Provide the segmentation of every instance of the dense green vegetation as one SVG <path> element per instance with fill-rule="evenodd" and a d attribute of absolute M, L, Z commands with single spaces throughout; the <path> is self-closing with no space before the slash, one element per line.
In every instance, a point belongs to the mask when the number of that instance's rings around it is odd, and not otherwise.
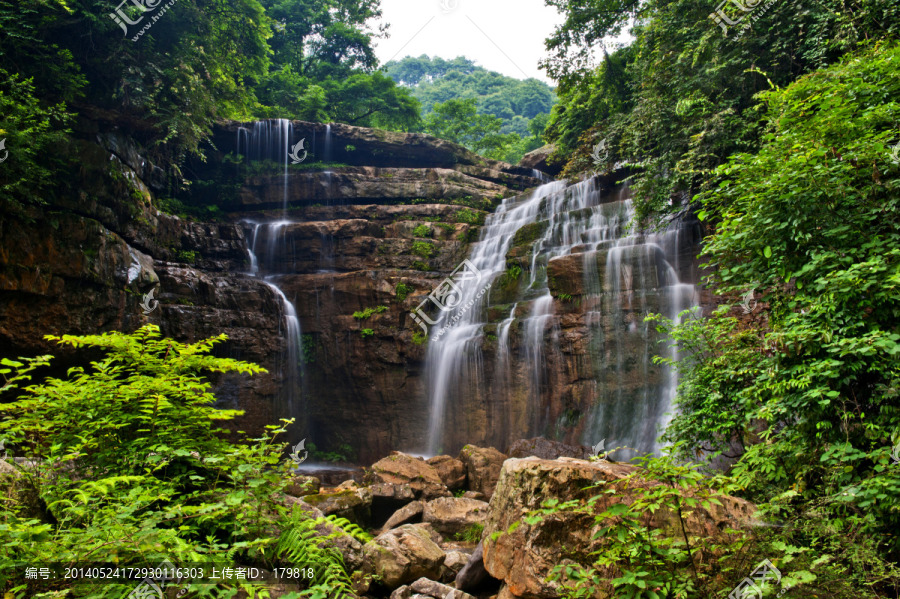
<path fill-rule="evenodd" d="M 127 27 L 127 35 L 109 15 L 116 5 L 100 0 L 76 0 L 72 2 L 14 1 L 0 2 L 0 106 L 16 110 L 4 110 L 0 122 L 11 155 L 0 177 L 2 188 L 21 186 L 23 174 L 29 182 L 31 200 L 37 200 L 42 166 L 35 163 L 32 153 L 60 140 L 52 139 L 45 122 L 60 136 L 66 108 L 89 118 L 127 124 L 140 141 L 164 157 L 178 161 L 187 153 L 199 152 L 215 118 L 249 119 L 269 116 L 339 122 L 400 130 L 419 127 L 419 106 L 407 91 L 379 72 L 371 44 L 378 33 L 369 29 L 370 22 L 380 16 L 379 0 L 243 0 L 237 3 L 214 0 L 179 0 L 137 38 L 133 37 L 148 20 L 134 4 L 124 3 L 123 14 L 138 23 Z M 22 143 L 34 127 L 39 143 Z"/>
<path fill-rule="evenodd" d="M 285 445 L 274 440 L 285 427 L 272 425 L 261 438 L 231 442 L 217 424 L 238 417 L 241 412 L 215 408 L 208 378 L 214 373 L 257 373 L 263 370 L 257 365 L 209 355 L 224 336 L 187 345 L 161 338 L 157 326 L 148 325 L 131 334 L 47 337 L 59 344 L 96 357 L 89 365 L 71 368 L 64 378 L 49 377 L 38 384 L 28 383 L 51 363 L 51 355 L 22 361 L 2 360 L 2 398 L 13 402 L 0 404 L 0 435 L 7 447 L 30 461 L 14 466 L 13 484 L 4 470 L 4 494 L 0 499 L 0 588 L 9 597 L 30 597 L 67 588 L 68 596 L 121 598 L 134 589 L 136 583 L 99 583 L 88 578 L 72 581 L 24 579 L 25 566 L 56 563 L 69 565 L 114 562 L 122 566 L 154 567 L 165 560 L 180 564 L 235 565 L 266 567 L 318 564 L 306 590 L 285 596 L 335 597 L 349 589 L 350 580 L 338 551 L 329 546 L 330 539 L 343 534 L 360 535 L 360 531 L 341 520 L 321 521 L 290 507 L 283 492 L 290 479 L 282 453 Z M 229 596 L 240 587 L 255 595 L 260 583 L 234 582 L 221 586 L 196 584 L 189 590 L 199 597 Z M 317 534 L 316 527 L 335 526 L 330 535 Z"/>
<path fill-rule="evenodd" d="M 877 39 L 895 39 L 900 29 L 900 3 L 895 0 L 864 0 L 851 4 L 775 2 L 764 11 L 762 3 L 741 22 L 741 27 L 754 18 L 751 28 L 738 39 L 734 27 L 727 37 L 709 16 L 716 6 L 697 0 L 652 0 L 645 3 L 604 0 L 547 0 L 565 12 L 566 21 L 546 43 L 550 54 L 543 64 L 549 75 L 558 80 L 559 104 L 554 108 L 546 136 L 558 146 L 557 155 L 571 173 L 597 168 L 603 172 L 624 161 L 636 170 L 632 183 L 641 216 L 669 209 L 672 197 L 677 201 L 714 185 L 713 171 L 735 152 L 755 151 L 760 145 L 762 104 L 755 95 L 773 86 L 784 86 L 802 75 L 836 62 L 841 56 Z M 611 54 L 596 50 L 604 37 L 619 32 L 634 17 L 634 43 Z M 600 166 L 595 168 L 591 154 L 594 146 L 606 140 Z M 739 18 L 734 2 L 727 5 L 732 19 Z"/>
<path fill-rule="evenodd" d="M 461 57 L 450 60 L 423 55 L 390 62 L 385 65 L 385 71 L 395 82 L 411 91 L 412 95 L 421 102 L 426 131 L 439 137 L 460 143 L 488 157 L 516 163 L 523 154 L 543 145 L 542 135 L 556 98 L 551 87 L 536 79 L 518 80 L 477 66 L 474 61 Z"/>
<path fill-rule="evenodd" d="M 569 173 L 612 169 L 616 163 L 630 165 L 640 219 L 682 209 L 689 200 L 710 233 L 703 248 L 711 269 L 707 282 L 727 301 L 751 292 L 759 306 L 743 318 L 727 304 L 708 317 L 685 312 L 680 325 L 657 316 L 651 319 L 679 345 L 679 411 L 665 434 L 677 463 L 725 459 L 726 472 L 713 483 L 713 491 L 741 495 L 757 503 L 772 527 L 752 534 L 711 561 L 701 539 L 686 537 L 678 543 L 641 530 L 646 518 L 634 504 L 597 516 L 621 519 L 603 529 L 603 537 L 619 539 L 589 565 L 561 568 L 574 596 L 588 596 L 613 558 L 624 571 L 613 583 L 621 597 L 705 597 L 709 581 L 735 577 L 734 564 L 770 559 L 786 573 L 781 589 L 802 584 L 796 597 L 895 597 L 900 587 L 900 463 L 900 402 L 900 159 L 900 48 L 897 44 L 898 2 L 864 2 L 836 11 L 823 5 L 772 4 L 739 39 L 725 37 L 708 16 L 711 7 L 688 1 L 631 4 L 555 2 L 569 18 L 547 45 L 553 52 L 544 65 L 560 82 L 560 103 L 555 109 L 546 135 L 558 144 Z M 636 503 L 646 509 L 689 510 L 683 493 L 668 493 L 666 486 L 697 490 L 708 484 L 664 459 L 646 461 L 644 476 L 665 483 Z M 589 47 L 637 15 L 634 44 L 604 57 L 598 68 L 590 68 Z M 546 512 L 590 509 L 581 505 L 548 506 Z"/>

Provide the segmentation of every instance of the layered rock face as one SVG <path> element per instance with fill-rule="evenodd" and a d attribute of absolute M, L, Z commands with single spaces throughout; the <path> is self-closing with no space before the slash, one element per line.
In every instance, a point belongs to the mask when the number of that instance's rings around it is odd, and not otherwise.
<path fill-rule="evenodd" d="M 82 131 L 75 150 L 83 162 L 69 189 L 27 215 L 0 214 L 0 358 L 59 353 L 57 374 L 75 360 L 43 339 L 44 334 L 85 334 L 111 330 L 131 331 L 148 322 L 160 325 L 163 333 L 186 342 L 226 333 L 230 340 L 217 350 L 225 355 L 262 364 L 269 374 L 216 378 L 216 392 L 224 406 L 247 410 L 237 427 L 252 433 L 284 416 L 298 419 L 291 441 L 306 437 L 324 451 L 350 445 L 347 457 L 365 464 L 396 449 L 426 450 L 434 395 L 426 383 L 427 343 L 410 314 L 471 252 L 489 212 L 503 201 L 541 183 L 532 169 L 486 160 L 456 145 L 422 135 L 383 132 L 347 126 L 272 122 L 265 124 L 223 123 L 215 132 L 207 163 L 190 163 L 182 170 L 192 175 L 191 185 L 176 198 L 196 211 L 190 219 L 165 213 L 183 209 L 169 199 L 178 181 L 145 158 L 144 150 L 125 134 Z M 510 236 L 511 245 L 502 260 L 527 274 L 496 278 L 482 312 L 484 323 L 479 344 L 464 351 L 476 357 L 481 380 L 457 379 L 459 401 L 448 404 L 440 453 L 455 452 L 468 442 L 505 448 L 518 437 L 547 433 L 570 442 L 580 442 L 599 416 L 590 409 L 617 388 L 638 402 L 642 379 L 663 377 L 650 362 L 646 338 L 625 339 L 635 350 L 620 364 L 608 341 L 657 304 L 651 274 L 641 275 L 640 304 L 625 310 L 605 308 L 588 284 L 606 276 L 606 264 L 591 247 L 551 257 L 546 264 L 533 263 L 536 243 L 554 220 L 538 218 Z M 304 138 L 306 158 L 298 165 L 252 145 L 254 131 L 277 127 L 290 134 L 290 146 Z M 553 295 L 541 304 L 550 317 L 539 331 L 528 324 L 536 306 L 529 273 L 541 271 Z M 678 269 L 695 272 L 699 233 L 693 229 L 677 249 L 685 257 Z M 461 465 L 446 463 L 439 470 L 447 485 L 458 489 Z M 553 350 L 534 357 L 533 336 L 540 335 Z M 151 289 L 160 305 L 146 314 L 140 302 Z M 212 205 L 218 208 L 215 222 L 196 216 Z M 289 311 L 295 310 L 301 338 L 293 338 Z M 474 493 L 489 495 L 491 481 Z M 535 359 L 540 360 L 540 376 L 535 380 Z M 289 402 L 287 386 L 298 389 Z M 639 265 L 643 256 L 624 259 Z M 607 181 L 597 187 L 613 193 Z"/>

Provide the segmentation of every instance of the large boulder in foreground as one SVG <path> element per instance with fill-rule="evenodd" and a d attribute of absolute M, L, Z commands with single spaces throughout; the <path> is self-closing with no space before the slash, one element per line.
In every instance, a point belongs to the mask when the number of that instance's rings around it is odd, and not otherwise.
<path fill-rule="evenodd" d="M 483 537 L 483 559 L 485 568 L 491 576 L 503 580 L 508 594 L 527 599 L 552 599 L 562 594 L 558 584 L 546 581 L 554 566 L 574 560 L 584 563 L 593 562 L 588 554 L 601 548 L 601 541 L 591 539 L 600 528 L 592 514 L 560 512 L 530 526 L 523 517 L 531 511 L 540 509 L 542 502 L 551 499 L 583 501 L 595 495 L 603 495 L 594 506 L 597 514 L 617 503 L 628 503 L 638 489 L 645 489 L 657 483 L 632 478 L 627 489 L 623 479 L 638 470 L 636 466 L 602 461 L 592 462 L 570 458 L 547 460 L 536 458 L 513 459 L 505 461 L 490 505 L 490 513 Z M 721 506 L 711 504 L 709 510 L 697 506 L 685 520 L 686 532 L 719 544 L 731 539 L 722 530 L 747 528 L 754 522 L 755 507 L 747 501 L 727 496 L 718 496 Z M 665 535 L 682 536 L 676 514 L 661 510 L 649 517 L 649 526 L 662 530 Z M 596 599 L 615 597 L 610 587 L 597 589 Z M 618 488 L 621 492 L 609 494 L 587 487 L 604 482 L 603 489 Z M 610 578 L 621 574 L 609 571 Z M 517 525 L 511 533 L 508 528 Z"/>
<path fill-rule="evenodd" d="M 416 498 L 427 500 L 451 495 L 435 468 L 423 460 L 397 451 L 373 464 L 372 473 L 376 483 L 386 483 L 394 485 L 408 484 Z"/>
<path fill-rule="evenodd" d="M 380 577 L 380 584 L 389 589 L 393 589 L 423 577 L 435 579 L 440 577 L 444 561 L 446 557 L 445 553 L 432 537 L 427 527 L 422 525 L 406 524 L 378 536 L 363 547 L 363 555 L 366 573 Z"/>
<path fill-rule="evenodd" d="M 465 466 L 469 490 L 482 493 L 489 498 L 493 494 L 503 463 L 508 457 L 492 447 L 482 448 L 471 445 L 465 445 L 458 456 Z"/>
<path fill-rule="evenodd" d="M 446 536 L 454 536 L 475 526 L 483 526 L 487 520 L 489 513 L 489 504 L 485 502 L 461 497 L 446 497 L 435 499 L 426 503 L 424 507 L 423 521 L 431 524 L 440 533 Z"/>

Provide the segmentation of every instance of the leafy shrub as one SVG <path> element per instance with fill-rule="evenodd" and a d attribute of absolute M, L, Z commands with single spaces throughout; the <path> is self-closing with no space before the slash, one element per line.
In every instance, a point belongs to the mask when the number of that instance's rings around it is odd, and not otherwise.
<path fill-rule="evenodd" d="M 455 221 L 459 223 L 464 223 L 472 225 L 483 225 L 484 223 L 485 216 L 482 212 L 477 212 L 468 208 L 464 208 L 455 212 L 454 217 Z"/>
<path fill-rule="evenodd" d="M 352 314 L 353 318 L 360 320 L 364 320 L 369 318 L 374 314 L 378 313 L 379 314 L 384 312 L 388 310 L 388 306 L 380 305 L 374 308 L 367 308 L 361 311 L 357 311 Z"/>
<path fill-rule="evenodd" d="M 15 463 L 24 500 L 0 504 L 0 588 L 10 597 L 34 596 L 51 588 L 42 580 L 21 580 L 21 563 L 85 563 L 114 557 L 121 566 L 154 566 L 165 558 L 177 563 L 205 561 L 257 565 L 269 568 L 277 564 L 271 530 L 284 527 L 288 512 L 279 499 L 288 479 L 288 466 L 282 458 L 284 444 L 274 442 L 284 426 L 269 426 L 262 438 L 232 444 L 217 425 L 242 413 L 216 408 L 208 377 L 212 373 L 264 373 L 258 365 L 210 355 L 216 345 L 226 341 L 224 335 L 190 344 L 162 338 L 156 325 L 147 325 L 129 335 L 116 332 L 89 336 L 47 336 L 48 341 L 90 353 L 91 364 L 71 367 L 65 378 L 49 377 L 39 383 L 27 384 L 39 368 L 49 365 L 52 356 L 2 361 L 3 395 L 18 394 L 13 401 L 0 405 L 0 436 L 10 451 L 27 459 L 27 465 Z M 99 584 L 83 579 L 67 583 L 74 596 L 122 597 L 133 589 L 124 584 Z"/>
<path fill-rule="evenodd" d="M 403 302 L 409 294 L 415 290 L 412 286 L 402 283 L 398 283 L 395 288 L 397 302 Z"/>
<path fill-rule="evenodd" d="M 365 328 L 360 331 L 361 335 L 362 338 L 365 339 L 374 336 L 374 331 L 373 329 Z"/>
<path fill-rule="evenodd" d="M 422 224 L 413 229 L 412 233 L 414 237 L 422 238 L 426 238 L 431 237 L 432 233 L 432 229 L 428 225 Z"/>
<path fill-rule="evenodd" d="M 435 247 L 432 243 L 420 241 L 415 241 L 412 245 L 410 252 L 415 255 L 417 255 L 427 259 L 432 257 L 435 251 Z"/>

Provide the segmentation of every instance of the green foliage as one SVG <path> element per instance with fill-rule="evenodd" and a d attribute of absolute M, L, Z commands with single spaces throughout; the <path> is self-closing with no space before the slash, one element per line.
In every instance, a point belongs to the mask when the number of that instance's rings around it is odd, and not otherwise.
<path fill-rule="evenodd" d="M 482 212 L 478 212 L 465 208 L 457 211 L 454 215 L 455 222 L 473 225 L 484 225 L 485 214 Z"/>
<path fill-rule="evenodd" d="M 425 342 L 427 337 L 426 334 L 419 332 L 415 332 L 412 336 L 412 340 L 415 345 L 421 345 Z"/>
<path fill-rule="evenodd" d="M 36 96 L 32 78 L 24 81 L 18 74 L 11 74 L 0 68 L 0 139 L 4 147 L 0 149 L 0 157 L 3 161 L 0 171 L 0 206 L 17 211 L 28 205 L 47 203 L 46 195 L 52 191 L 54 178 L 63 176 L 70 166 L 69 158 L 70 146 L 65 134 L 72 117 L 62 102 L 48 107 Z"/>
<path fill-rule="evenodd" d="M 460 100 L 453 99 L 434 105 L 431 112 L 423 119 L 426 132 L 437 137 L 458 143 L 489 158 L 502 159 L 513 145 L 521 140 L 516 133 L 501 134 L 502 120 L 489 114 L 477 114 L 476 99 Z"/>
<path fill-rule="evenodd" d="M 422 103 L 422 112 L 427 121 L 437 105 L 452 101 L 474 101 L 479 115 L 500 119 L 499 134 L 511 137 L 491 139 L 490 146 L 476 151 L 513 163 L 518 162 L 524 154 L 543 145 L 542 134 L 556 99 L 551 87 L 536 79 L 518 80 L 477 66 L 473 61 L 460 57 L 448 61 L 438 57 L 432 58 L 424 55 L 417 58 L 411 57 L 387 63 L 384 68 L 389 76 L 399 85 L 406 87 Z"/>
<path fill-rule="evenodd" d="M 199 256 L 199 253 L 193 250 L 177 250 L 176 253 L 176 257 L 183 262 L 190 264 L 194 264 Z"/>
<path fill-rule="evenodd" d="M 409 294 L 415 290 L 413 287 L 404 283 L 398 283 L 395 288 L 396 298 L 399 303 L 405 300 Z"/>
<path fill-rule="evenodd" d="M 481 539 L 484 529 L 484 524 L 475 523 L 458 532 L 454 535 L 457 540 L 470 543 L 478 543 Z"/>
<path fill-rule="evenodd" d="M 353 318 L 360 320 L 364 320 L 370 318 L 374 314 L 379 314 L 384 312 L 388 310 L 388 306 L 380 305 L 373 308 L 367 308 L 361 311 L 357 311 L 352 314 Z"/>
<path fill-rule="evenodd" d="M 564 176 L 592 170 L 610 170 L 616 163 L 625 163 L 636 169 L 632 181 L 639 217 L 673 209 L 672 196 L 687 196 L 715 185 L 711 172 L 735 152 L 753 151 L 760 146 L 759 114 L 762 108 L 756 95 L 772 86 L 783 86 L 812 71 L 836 62 L 842 55 L 879 39 L 896 39 L 900 28 L 900 0 L 862 1 L 852 10 L 836 10 L 828 3 L 805 4 L 801 10 L 794 3 L 776 2 L 762 11 L 762 3 L 740 25 L 754 23 L 738 40 L 733 28 L 727 38 L 708 16 L 715 7 L 698 0 L 653 0 L 644 3 L 603 0 L 550 0 L 550 4 L 562 10 L 566 20 L 546 42 L 551 56 L 541 64 L 558 83 L 559 98 L 545 137 L 557 144 L 557 157 L 568 164 Z M 607 51 L 602 38 L 616 34 L 633 19 L 635 40 L 628 48 Z M 596 168 L 590 155 L 600 141 L 607 141 L 601 165 Z"/>
<path fill-rule="evenodd" d="M 667 432 L 683 458 L 699 450 L 740 458 L 729 473 L 742 492 L 796 527 L 779 542 L 809 547 L 825 558 L 821 579 L 896 592 L 899 579 L 894 565 L 900 546 L 900 483 L 890 453 L 898 445 L 900 360 L 900 165 L 893 162 L 889 145 L 898 142 L 900 82 L 900 46 L 881 44 L 802 78 L 789 86 L 760 94 L 768 114 L 762 148 L 755 154 L 737 154 L 716 171 L 718 187 L 703 195 L 701 217 L 715 227 L 704 248 L 713 268 L 710 282 L 722 293 L 742 294 L 750 288 L 763 303 L 753 315 L 753 324 L 730 316 L 725 306 L 704 320 L 685 313 L 679 326 L 661 319 L 660 329 L 679 343 L 681 380 L 676 415 Z M 853 558 L 843 562 L 832 561 L 833 550 Z"/>
<path fill-rule="evenodd" d="M 590 564 L 583 564 L 570 560 L 555 567 L 550 579 L 561 582 L 569 597 L 588 599 L 600 589 L 612 587 L 616 597 L 636 599 L 712 596 L 710 585 L 726 567 L 718 558 L 720 554 L 740 548 L 746 540 L 737 536 L 724 547 L 713 545 L 710 541 L 687 532 L 686 521 L 699 509 L 713 510 L 713 505 L 721 506 L 716 482 L 706 478 L 690 464 L 681 465 L 669 456 L 661 458 L 639 458 L 641 469 L 607 487 L 602 482 L 595 487 L 600 493 L 585 500 L 573 500 L 561 503 L 556 499 L 546 501 L 543 508 L 526 516 L 524 521 L 533 524 L 562 512 L 590 517 L 598 529 L 593 538 L 598 545 L 590 554 Z M 650 521 L 654 518 L 667 518 L 665 527 L 651 526 Z M 610 500 L 627 493 L 630 503 L 620 503 Z"/>
<path fill-rule="evenodd" d="M 281 456 L 284 445 L 274 440 L 285 428 L 271 425 L 264 437 L 233 444 L 216 424 L 240 415 L 240 411 L 215 409 L 208 377 L 215 373 L 258 373 L 264 370 L 253 364 L 210 355 L 225 335 L 186 345 L 161 337 L 157 326 L 147 325 L 131 334 L 113 333 L 83 336 L 50 336 L 46 339 L 84 355 L 84 364 L 71 366 L 64 378 L 47 377 L 38 383 L 30 382 L 52 357 L 2 361 L 3 395 L 14 400 L 0 405 L 0 435 L 9 450 L 28 461 L 14 466 L 18 471 L 15 496 L 6 496 L 0 508 L 0 588 L 13 597 L 33 596 L 51 589 L 42 580 L 22 580 L 23 563 L 83 563 L 115 557 L 120 565 L 155 565 L 165 558 L 177 563 L 208 561 L 274 566 L 272 527 L 282 527 L 286 510 L 278 499 L 286 484 L 288 469 Z M 120 597 L 132 590 L 127 585 L 94 583 L 87 579 L 67 583 L 74 596 Z"/>
<path fill-rule="evenodd" d="M 423 238 L 427 238 L 432 236 L 432 229 L 427 225 L 423 224 L 414 228 L 412 233 L 414 237 Z"/>
<path fill-rule="evenodd" d="M 315 362 L 317 350 L 317 342 L 315 336 L 311 334 L 301 334 L 301 359 L 304 364 L 310 364 Z"/>
<path fill-rule="evenodd" d="M 374 329 L 365 328 L 360 330 L 360 334 L 361 332 L 361 337 L 364 339 L 374 336 Z"/>
<path fill-rule="evenodd" d="M 421 261 L 418 260 L 411 262 L 410 269 L 422 271 L 426 272 L 430 270 L 430 267 L 425 263 Z"/>
<path fill-rule="evenodd" d="M 297 567 L 310 569 L 313 575 L 308 581 L 309 587 L 302 595 L 310 597 L 333 597 L 338 598 L 352 593 L 352 581 L 345 568 L 341 553 L 327 542 L 346 534 L 338 520 L 328 520 L 324 518 L 311 518 L 299 508 L 295 508 L 286 527 L 280 535 L 274 548 L 276 556 Z M 324 536 L 316 529 L 332 524 L 332 532 Z"/>
<path fill-rule="evenodd" d="M 412 244 L 410 251 L 413 254 L 427 259 L 432 257 L 436 248 L 432 243 L 421 241 L 417 241 Z"/>
<path fill-rule="evenodd" d="M 348 444 L 344 443 L 340 444 L 337 448 L 331 451 L 320 451 L 314 443 L 311 442 L 307 444 L 309 455 L 317 461 L 334 462 L 352 462 L 356 454 L 352 447 Z"/>

